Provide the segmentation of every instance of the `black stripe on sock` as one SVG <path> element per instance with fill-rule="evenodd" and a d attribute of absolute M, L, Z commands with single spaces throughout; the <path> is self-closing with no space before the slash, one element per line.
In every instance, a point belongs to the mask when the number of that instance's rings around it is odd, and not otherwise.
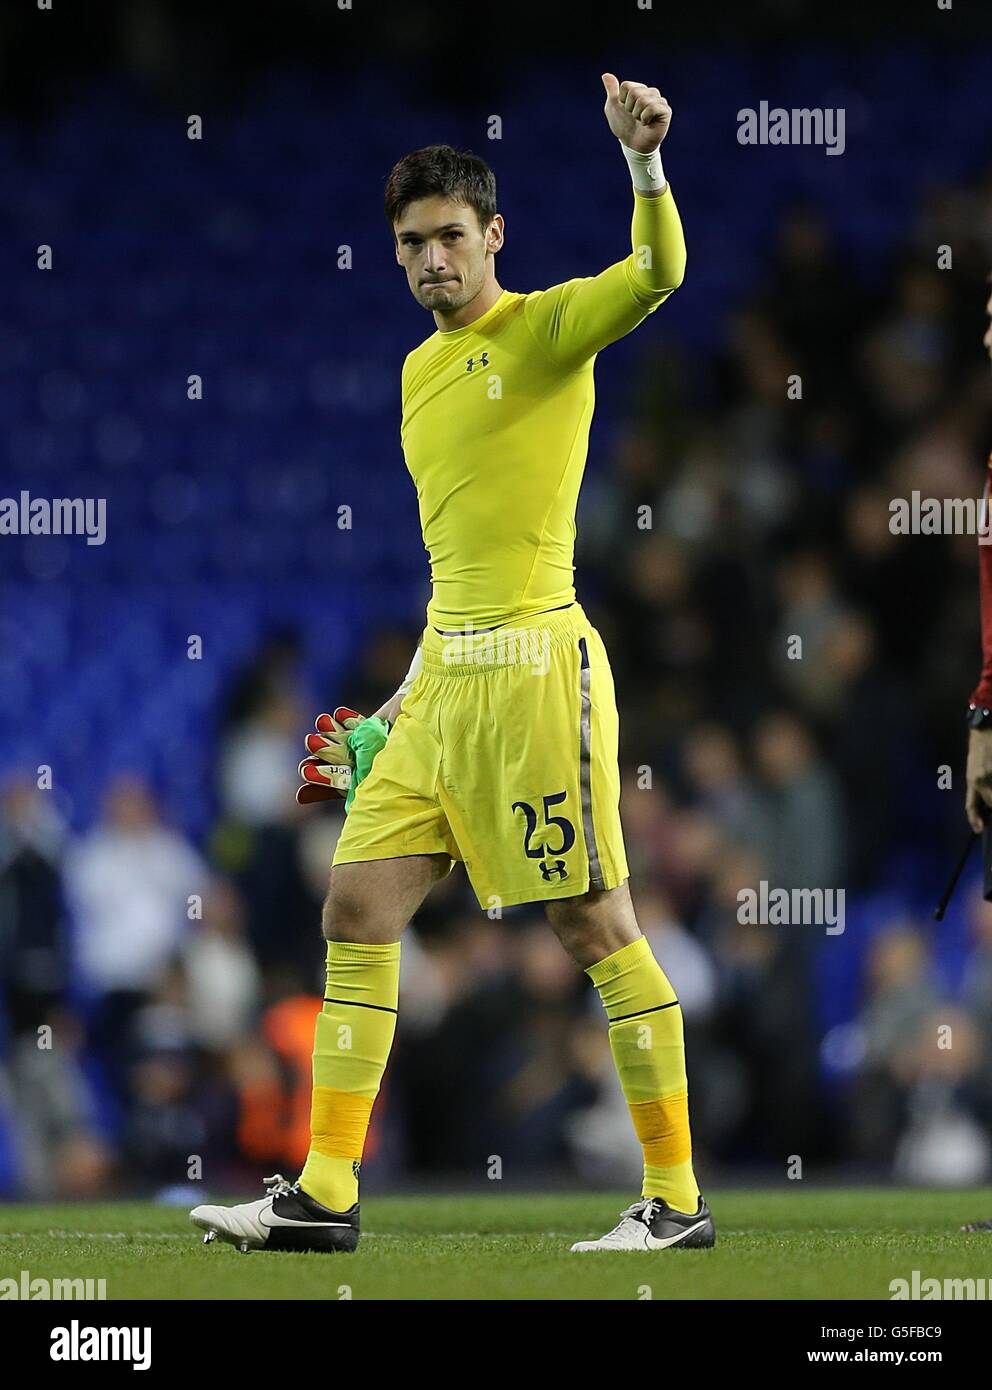
<path fill-rule="evenodd" d="M 358 1007 L 397 1014 L 397 1009 L 354 1001 L 325 997 L 323 1003 L 331 1002 L 354 1007 Z"/>
<path fill-rule="evenodd" d="M 654 1006 L 653 1008 L 640 1011 L 617 1018 L 607 1018 L 610 1024 L 627 1020 L 672 1007 L 677 1006 L 679 1001 L 676 999 L 669 1003 L 661 1006 Z"/>

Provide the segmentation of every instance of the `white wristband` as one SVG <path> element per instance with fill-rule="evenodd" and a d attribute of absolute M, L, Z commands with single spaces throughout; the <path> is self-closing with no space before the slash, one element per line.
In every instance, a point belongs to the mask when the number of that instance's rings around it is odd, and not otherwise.
<path fill-rule="evenodd" d="M 652 192 L 664 189 L 667 183 L 660 156 L 660 147 L 649 154 L 638 152 L 630 149 L 620 141 L 622 150 L 630 168 L 634 189 L 643 192 Z"/>
<path fill-rule="evenodd" d="M 414 657 L 407 674 L 399 688 L 398 693 L 405 696 L 422 668 L 423 663 L 422 656 L 422 647 L 418 644 Z"/>

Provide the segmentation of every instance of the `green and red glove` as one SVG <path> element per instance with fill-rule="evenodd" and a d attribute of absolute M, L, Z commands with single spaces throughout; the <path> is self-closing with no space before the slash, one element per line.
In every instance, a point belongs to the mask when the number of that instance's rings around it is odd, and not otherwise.
<path fill-rule="evenodd" d="M 309 756 L 298 765 L 303 784 L 296 792 L 299 805 L 345 798 L 345 812 L 349 810 L 357 788 L 370 771 L 374 758 L 386 742 L 390 727 L 386 721 L 376 716 L 367 718 L 356 711 L 344 706 L 336 708 L 332 715 L 322 714 L 315 722 L 316 733 L 306 736 L 305 745 Z"/>

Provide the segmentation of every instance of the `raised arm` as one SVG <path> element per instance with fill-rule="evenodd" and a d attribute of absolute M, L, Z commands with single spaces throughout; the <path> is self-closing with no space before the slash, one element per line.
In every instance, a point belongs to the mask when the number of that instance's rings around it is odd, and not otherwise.
<path fill-rule="evenodd" d="M 547 355 L 563 365 L 578 364 L 629 332 L 664 301 L 682 281 L 686 260 L 685 243 L 678 211 L 663 171 L 659 151 L 671 118 L 671 108 L 657 89 L 630 82 L 618 83 L 613 73 L 602 75 L 607 94 L 605 110 L 612 133 L 618 138 L 631 171 L 635 198 L 631 232 L 632 254 L 593 277 L 574 279 L 528 297 L 524 313 L 530 330 Z"/>

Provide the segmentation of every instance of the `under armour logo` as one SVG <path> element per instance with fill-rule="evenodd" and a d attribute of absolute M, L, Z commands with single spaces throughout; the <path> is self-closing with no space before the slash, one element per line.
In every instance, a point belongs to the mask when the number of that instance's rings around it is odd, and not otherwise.
<path fill-rule="evenodd" d="M 540 867 L 543 878 L 545 882 L 552 882 L 552 874 L 560 874 L 560 882 L 568 877 L 567 871 L 563 860 L 558 859 L 551 864 L 542 863 Z"/>
<path fill-rule="evenodd" d="M 484 351 L 478 360 L 471 356 L 466 362 L 466 372 L 471 373 L 476 365 L 484 367 L 488 366 L 489 362 L 488 353 Z"/>
<path fill-rule="evenodd" d="M 353 1161 L 353 1175 L 355 1179 L 358 1179 L 360 1175 L 360 1171 L 361 1161 L 357 1159 Z"/>

